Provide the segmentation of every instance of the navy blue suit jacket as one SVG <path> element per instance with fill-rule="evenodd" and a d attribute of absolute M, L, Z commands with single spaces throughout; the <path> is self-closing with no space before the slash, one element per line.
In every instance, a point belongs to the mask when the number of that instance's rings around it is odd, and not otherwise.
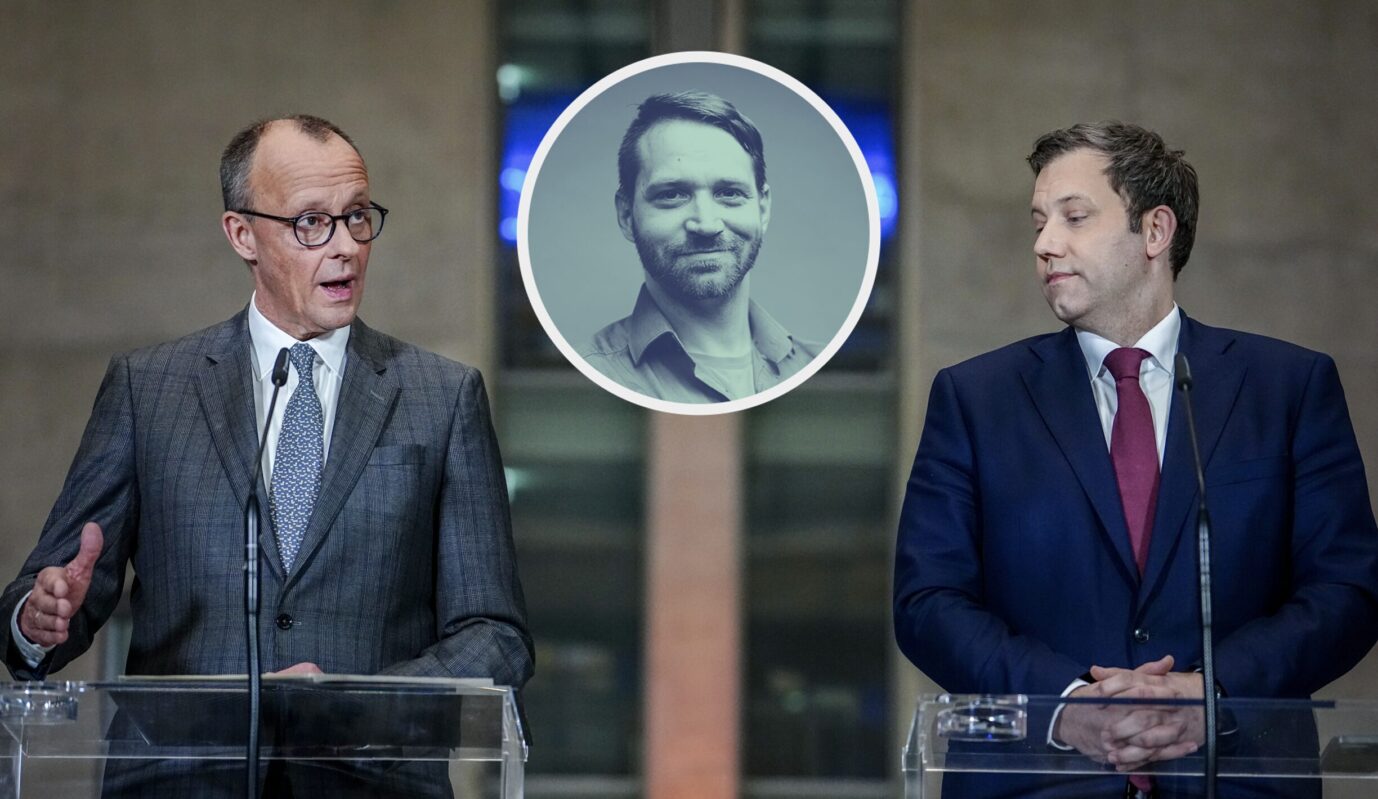
<path fill-rule="evenodd" d="M 1171 653 L 1182 671 L 1200 662 L 1196 551 L 1197 489 L 1181 394 L 1172 399 L 1154 528 L 1143 578 L 1133 562 L 1113 469 L 1076 334 L 1071 330 L 1028 339 L 939 372 L 900 518 L 894 590 L 894 619 L 899 646 L 919 668 L 949 692 L 1058 694 L 1092 665 L 1134 667 Z M 1183 315 L 1178 349 L 1189 357 L 1195 381 L 1193 394 L 1213 524 L 1215 656 L 1218 682 L 1233 697 L 1305 697 L 1349 670 L 1378 639 L 1378 540 L 1363 467 L 1338 376 L 1331 358 L 1277 340 L 1202 325 Z"/>

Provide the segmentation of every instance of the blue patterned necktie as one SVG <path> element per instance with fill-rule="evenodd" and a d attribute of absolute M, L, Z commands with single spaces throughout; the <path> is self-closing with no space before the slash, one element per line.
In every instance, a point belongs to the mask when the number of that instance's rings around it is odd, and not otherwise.
<path fill-rule="evenodd" d="M 298 342 L 290 349 L 290 360 L 298 375 L 298 383 L 286 407 L 275 453 L 269 502 L 271 519 L 277 539 L 279 552 L 285 571 L 290 571 L 300 548 L 321 484 L 323 464 L 323 411 L 313 383 L 313 366 L 315 351 L 307 344 Z"/>

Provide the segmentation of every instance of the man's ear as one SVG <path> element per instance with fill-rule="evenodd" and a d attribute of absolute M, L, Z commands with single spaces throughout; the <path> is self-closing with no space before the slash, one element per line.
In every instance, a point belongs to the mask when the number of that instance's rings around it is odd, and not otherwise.
<path fill-rule="evenodd" d="M 222 228 L 231 246 L 238 255 L 247 262 L 252 264 L 257 262 L 257 247 L 255 235 L 246 218 L 240 214 L 227 211 L 222 216 Z"/>
<path fill-rule="evenodd" d="M 771 197 L 769 183 L 762 185 L 760 192 L 761 228 L 761 233 L 763 236 L 769 226 L 771 207 Z"/>
<path fill-rule="evenodd" d="M 1151 260 L 1158 258 L 1168 251 L 1170 247 L 1177 228 L 1177 221 L 1174 213 L 1168 206 L 1160 205 L 1144 213 L 1141 219 L 1141 229 L 1144 239 L 1147 257 Z"/>
<path fill-rule="evenodd" d="M 614 197 L 618 223 L 623 235 L 628 241 L 635 242 L 634 229 L 632 214 L 631 201 L 619 190 Z"/>

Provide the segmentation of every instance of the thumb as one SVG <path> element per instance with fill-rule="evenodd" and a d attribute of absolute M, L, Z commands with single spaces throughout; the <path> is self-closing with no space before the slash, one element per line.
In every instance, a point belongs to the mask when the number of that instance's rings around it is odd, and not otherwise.
<path fill-rule="evenodd" d="M 94 565 L 100 555 L 103 544 L 103 534 L 99 525 L 94 522 L 88 522 L 83 528 L 81 533 L 80 548 L 77 555 L 65 568 L 68 578 L 73 582 L 84 584 L 89 581 Z"/>

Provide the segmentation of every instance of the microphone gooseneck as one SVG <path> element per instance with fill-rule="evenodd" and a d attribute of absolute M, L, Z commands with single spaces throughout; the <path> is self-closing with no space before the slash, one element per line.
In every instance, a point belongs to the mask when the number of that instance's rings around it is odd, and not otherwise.
<path fill-rule="evenodd" d="M 1205 722 L 1205 786 L 1207 799 L 1214 799 L 1218 769 L 1218 739 L 1216 682 L 1213 655 L 1210 546 L 1211 528 L 1207 502 L 1206 486 L 1191 398 L 1193 383 L 1189 362 L 1185 354 L 1178 352 L 1175 359 L 1175 382 L 1183 397 L 1199 492 L 1197 536 L 1198 542 L 1198 567 L 1202 652 L 1202 667 Z"/>
<path fill-rule="evenodd" d="M 279 391 L 286 383 L 288 374 L 289 348 L 282 348 L 275 359 L 270 378 L 273 387 L 255 459 L 253 474 L 248 487 L 244 520 L 245 538 L 245 595 L 248 689 L 248 732 L 246 746 L 246 788 L 248 799 L 257 799 L 259 792 L 259 745 L 261 678 L 258 626 L 260 595 L 259 503 L 256 488 L 262 473 L 263 457 Z"/>

